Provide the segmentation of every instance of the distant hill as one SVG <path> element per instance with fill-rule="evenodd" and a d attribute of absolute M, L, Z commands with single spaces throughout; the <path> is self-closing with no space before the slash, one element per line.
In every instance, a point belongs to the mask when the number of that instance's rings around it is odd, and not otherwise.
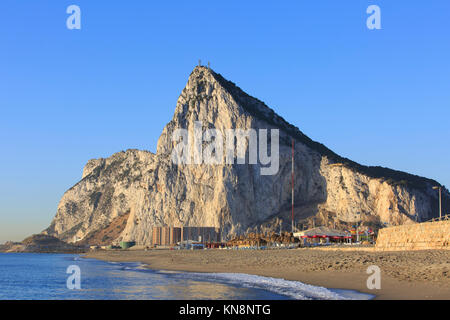
<path fill-rule="evenodd" d="M 25 239 L 21 242 L 8 242 L 0 246 L 0 252 L 19 252 L 42 253 L 79 253 L 87 251 L 84 247 L 69 244 L 55 237 L 47 235 L 41 234 L 35 234 Z"/>

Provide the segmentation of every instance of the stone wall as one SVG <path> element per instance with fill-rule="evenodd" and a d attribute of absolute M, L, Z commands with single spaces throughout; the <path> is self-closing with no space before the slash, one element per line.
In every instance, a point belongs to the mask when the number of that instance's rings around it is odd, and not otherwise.
<path fill-rule="evenodd" d="M 380 230 L 378 236 L 375 249 L 382 251 L 416 250 L 439 249 L 450 249 L 450 220 L 440 221 L 405 225 L 386 228 Z"/>

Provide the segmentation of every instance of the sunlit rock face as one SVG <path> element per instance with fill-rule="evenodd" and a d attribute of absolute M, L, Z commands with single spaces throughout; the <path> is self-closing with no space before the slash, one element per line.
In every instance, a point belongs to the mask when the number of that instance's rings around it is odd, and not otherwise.
<path fill-rule="evenodd" d="M 124 225 L 118 225 L 113 241 L 132 240 L 140 244 L 151 243 L 153 226 L 209 226 L 222 228 L 224 237 L 252 230 L 267 231 L 291 230 L 291 194 L 292 140 L 294 144 L 294 220 L 303 227 L 320 224 L 334 226 L 361 221 L 375 227 L 386 224 L 395 225 L 426 220 L 438 214 L 437 192 L 431 188 L 439 183 L 435 181 L 384 168 L 363 166 L 339 156 L 321 144 L 314 142 L 260 101 L 248 95 L 220 75 L 205 67 L 195 67 L 177 102 L 173 118 L 165 127 L 158 141 L 156 154 L 147 151 L 131 150 L 117 153 L 108 158 L 89 160 L 83 171 L 82 179 L 64 194 L 58 206 L 57 213 L 50 226 L 44 232 L 70 242 L 76 242 L 108 228 L 119 216 L 129 214 Z M 261 170 L 269 166 L 258 161 L 250 164 L 250 140 L 244 140 L 245 164 L 226 163 L 226 152 L 214 149 L 217 163 L 174 163 L 173 154 L 181 140 L 173 140 L 177 129 L 186 129 L 189 141 L 195 144 L 194 138 L 200 124 L 200 130 L 215 129 L 225 138 L 229 129 L 255 130 L 261 140 L 260 129 L 266 129 L 268 138 L 273 129 L 278 129 L 280 142 L 277 150 L 279 154 L 276 174 L 262 174 Z M 213 145 L 211 140 L 200 142 L 201 149 Z M 449 192 L 443 189 L 444 203 L 448 202 Z"/>

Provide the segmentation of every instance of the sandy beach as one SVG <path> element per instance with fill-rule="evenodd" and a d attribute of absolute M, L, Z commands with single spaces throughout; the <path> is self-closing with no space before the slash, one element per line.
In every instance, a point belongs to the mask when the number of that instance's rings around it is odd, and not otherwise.
<path fill-rule="evenodd" d="M 350 289 L 375 295 L 377 299 L 450 299 L 450 250 L 405 251 L 401 252 L 380 252 L 357 250 L 293 249 L 289 250 L 181 250 L 158 250 L 94 251 L 87 253 L 84 257 L 117 262 L 142 262 L 150 269 L 199 272 L 217 272 L 244 273 L 300 281 L 308 284 L 322 286 L 329 288 Z M 368 276 L 366 270 L 371 265 L 377 265 L 381 270 L 381 289 L 368 289 L 366 284 Z"/>

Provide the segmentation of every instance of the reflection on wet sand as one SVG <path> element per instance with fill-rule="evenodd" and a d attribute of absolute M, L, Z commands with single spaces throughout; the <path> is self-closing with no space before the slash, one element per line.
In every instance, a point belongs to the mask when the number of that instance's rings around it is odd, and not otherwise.
<path fill-rule="evenodd" d="M 210 283 L 195 281 L 187 281 L 183 284 L 160 285 L 153 288 L 165 293 L 161 296 L 155 296 L 156 299 L 170 296 L 174 299 L 186 299 L 186 297 L 190 297 L 192 299 L 209 299 L 213 300 L 224 299 L 242 299 L 242 295 L 245 295 L 245 291 L 251 291 L 246 288 L 237 288 L 218 283 Z"/>
<path fill-rule="evenodd" d="M 81 262 L 84 273 L 84 289 L 78 292 L 75 298 L 84 299 L 88 299 L 95 296 L 102 296 L 106 299 L 123 299 L 127 300 L 154 299 L 169 299 L 173 300 L 192 299 L 211 299 L 215 300 L 226 299 L 246 300 L 247 299 L 287 299 L 287 297 L 270 291 L 253 288 L 242 287 L 235 285 L 222 283 L 211 281 L 202 281 L 190 279 L 182 273 L 176 272 L 172 272 L 156 271 L 143 268 L 138 264 L 134 263 L 106 263 L 101 261 L 88 259 L 83 259 Z"/>

